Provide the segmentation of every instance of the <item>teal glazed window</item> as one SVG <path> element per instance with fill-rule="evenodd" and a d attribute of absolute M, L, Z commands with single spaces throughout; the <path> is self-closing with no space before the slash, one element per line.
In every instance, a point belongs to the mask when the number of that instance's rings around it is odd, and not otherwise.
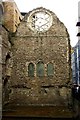
<path fill-rule="evenodd" d="M 32 64 L 31 62 L 28 66 L 28 75 L 29 77 L 33 77 L 34 75 L 34 70 L 35 70 L 33 62 Z"/>
<path fill-rule="evenodd" d="M 43 62 L 38 62 L 37 65 L 37 76 L 41 77 L 44 76 L 44 66 Z"/>
<path fill-rule="evenodd" d="M 47 76 L 53 76 L 53 71 L 54 73 L 53 68 L 53 64 L 51 63 L 50 62 L 47 66 Z"/>

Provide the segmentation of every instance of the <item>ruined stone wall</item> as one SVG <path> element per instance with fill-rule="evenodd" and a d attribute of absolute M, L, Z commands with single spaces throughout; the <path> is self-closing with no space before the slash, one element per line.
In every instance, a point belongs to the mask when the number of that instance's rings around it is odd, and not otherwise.
<path fill-rule="evenodd" d="M 18 28 L 16 33 L 13 37 L 12 35 L 11 41 L 13 42 L 12 50 L 11 48 L 12 56 L 12 58 L 13 64 L 11 76 L 10 83 L 11 92 L 9 96 L 9 102 L 15 105 L 58 105 L 58 106 L 63 104 L 64 105 L 68 105 L 70 98 L 71 91 L 70 86 L 71 81 L 70 74 L 70 58 L 69 54 L 70 50 L 70 42 L 68 33 L 63 23 L 61 23 L 54 13 L 51 12 L 51 14 L 53 18 L 53 23 L 49 30 L 45 32 L 41 33 L 36 32 L 31 30 L 30 29 L 28 26 L 27 19 L 28 15 L 25 16 L 25 17 Z M 38 76 L 37 73 L 37 64 L 40 62 L 42 62 L 44 67 L 44 72 L 43 76 Z M 47 67 L 48 63 L 51 63 L 53 66 L 53 74 L 50 76 L 48 76 L 47 71 Z M 29 76 L 29 72 L 28 67 L 29 67 L 29 63 L 32 63 L 34 66 L 34 76 Z"/>
<path fill-rule="evenodd" d="M 3 14 L 4 19 L 3 23 L 6 28 L 11 32 L 15 32 L 18 26 L 18 25 L 20 22 L 22 18 L 21 14 L 18 8 L 17 7 L 16 3 L 13 1 L 9 2 L 11 1 L 5 1 L 4 3 L 3 1 L 4 11 L 4 16 Z"/>
<path fill-rule="evenodd" d="M 2 37 L 1 33 L 2 21 L 3 7 L 2 1 L 0 1 L 0 119 L 2 115 Z"/>
<path fill-rule="evenodd" d="M 8 98 L 9 93 L 8 88 L 8 84 L 9 80 L 8 82 L 10 76 L 8 67 L 10 63 L 9 64 L 10 58 L 10 53 L 11 45 L 9 41 L 9 32 L 3 27 L 1 27 L 1 31 L 2 43 L 2 76 L 3 90 L 2 88 L 3 92 L 2 91 L 3 95 L 3 104 L 6 102 L 8 102 L 9 96 Z"/>
<path fill-rule="evenodd" d="M 2 19 L 3 11 L 4 11 L 2 1 L 0 1 L 0 27 L 2 23 Z"/>
<path fill-rule="evenodd" d="M 1 2 L 0 7 L 0 9 L 3 11 L 0 11 L 2 14 L 0 15 L 1 19 L 0 24 L 1 38 L 0 42 L 1 46 L 0 44 L 1 48 L 1 57 L 0 57 L 2 62 L 0 63 L 1 65 L 1 76 L 2 82 L 3 92 L 1 91 L 3 95 L 1 99 L 3 99 L 3 104 L 7 103 L 9 100 L 9 91 L 10 93 L 9 84 L 9 79 L 11 75 L 11 73 L 12 63 L 10 57 L 11 59 L 11 54 L 10 49 L 11 51 L 11 46 L 10 39 L 11 33 L 15 32 L 22 18 L 21 14 L 14 1 L 3 1 L 5 2 Z"/>

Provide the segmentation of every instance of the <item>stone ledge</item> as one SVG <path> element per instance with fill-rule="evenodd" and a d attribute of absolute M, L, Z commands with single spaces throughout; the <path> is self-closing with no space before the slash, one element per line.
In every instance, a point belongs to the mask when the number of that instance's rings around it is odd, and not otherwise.
<path fill-rule="evenodd" d="M 63 106 L 25 106 L 27 107 L 21 106 L 10 106 L 8 107 L 6 106 L 2 113 L 3 117 L 46 117 L 61 118 L 72 118 L 73 114 L 72 116 L 72 110 L 69 110 L 67 107 Z"/>

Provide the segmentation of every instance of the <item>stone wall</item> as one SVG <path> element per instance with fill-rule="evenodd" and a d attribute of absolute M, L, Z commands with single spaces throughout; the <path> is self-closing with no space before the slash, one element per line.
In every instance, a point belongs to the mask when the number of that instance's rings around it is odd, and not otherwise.
<path fill-rule="evenodd" d="M 1 55 L 0 59 L 1 57 L 0 61 L 1 59 L 0 65 L 1 63 L 0 69 L 1 67 L 0 71 L 1 69 L 0 73 L 1 71 L 1 79 L 2 79 L 0 87 L 1 89 L 1 84 L 3 88 L 4 89 L 0 90 L 2 92 L 1 96 L 3 93 L 3 98 L 0 99 L 3 100 L 3 105 L 9 102 L 9 95 L 10 91 L 9 87 L 10 89 L 9 85 L 10 87 L 9 82 L 11 81 L 9 81 L 11 74 L 11 70 L 12 62 L 10 58 L 11 58 L 11 44 L 10 39 L 11 33 L 15 32 L 22 18 L 22 16 L 18 8 L 17 7 L 16 3 L 13 1 L 3 1 L 5 2 L 0 2 L 0 10 L 1 8 L 0 14 L 1 12 L 0 17 L 1 18 L 0 25 L 0 30 L 1 32 L 0 37 L 1 35 L 0 42 L 0 53 L 1 53 L 0 57 Z"/>
<path fill-rule="evenodd" d="M 3 14 L 4 19 L 3 23 L 4 25 L 7 29 L 8 30 L 11 32 L 15 32 L 19 24 L 22 19 L 22 16 L 18 8 L 17 7 L 16 3 L 13 1 L 5 1 L 4 3 L 3 1 L 4 12 L 4 16 Z"/>
<path fill-rule="evenodd" d="M 0 120 L 2 116 L 2 36 L 0 31 Z M 1 32 L 2 23 L 2 19 L 3 9 L 3 5 L 1 0 L 0 2 L 0 30 Z"/>
<path fill-rule="evenodd" d="M 10 53 L 11 45 L 9 41 L 9 32 L 3 27 L 1 27 L 1 31 L 2 43 L 2 50 L 1 48 L 2 52 L 2 76 L 3 90 L 2 88 L 3 92 L 2 91 L 3 95 L 3 104 L 8 102 L 9 96 L 8 97 L 9 93 L 9 88 L 8 83 L 9 85 L 9 79 L 10 75 L 8 71 L 9 71 L 8 67 L 10 63 L 9 60 L 10 62 Z"/>
<path fill-rule="evenodd" d="M 12 56 L 11 60 L 13 61 L 12 71 L 11 73 L 10 84 L 11 92 L 9 96 L 9 102 L 15 105 L 59 105 L 57 106 L 64 105 L 68 105 L 68 104 L 70 100 L 71 90 L 71 85 L 70 87 L 71 82 L 70 60 L 70 42 L 69 35 L 66 28 L 63 23 L 62 24 L 58 18 L 57 18 L 55 14 L 50 11 L 49 11 L 51 14 L 53 18 L 53 23 L 49 30 L 45 32 L 41 33 L 36 32 L 31 30 L 28 26 L 27 19 L 30 12 L 27 14 L 19 26 L 16 33 L 11 37 L 11 40 L 13 44 L 11 51 Z M 44 75 L 42 76 L 38 76 L 37 73 L 37 66 L 38 62 L 42 62 L 44 66 Z M 52 63 L 54 68 L 53 74 L 52 76 L 48 76 L 47 73 L 47 67 L 48 63 Z M 34 67 L 34 75 L 35 76 L 31 77 L 28 75 L 29 73 L 28 69 L 29 63 L 33 63 Z M 34 10 L 35 11 L 39 9 L 41 10 L 45 8 L 39 8 Z"/>

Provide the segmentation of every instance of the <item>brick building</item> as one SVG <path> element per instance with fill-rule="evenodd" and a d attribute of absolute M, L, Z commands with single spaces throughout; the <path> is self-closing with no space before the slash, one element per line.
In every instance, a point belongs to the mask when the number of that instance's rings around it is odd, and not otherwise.
<path fill-rule="evenodd" d="M 4 60 L 2 61 L 6 62 L 5 69 L 3 73 L 5 77 L 3 77 L 3 85 L 4 90 L 3 94 L 4 102 L 4 108 L 6 103 L 8 103 L 7 106 L 9 105 L 14 107 L 15 106 L 19 107 L 20 106 L 51 106 L 64 106 L 68 107 L 71 101 L 71 75 L 70 48 L 70 42 L 69 35 L 66 28 L 63 23 L 59 20 L 57 16 L 52 12 L 51 11 L 41 7 L 33 10 L 29 12 L 25 15 L 23 19 L 17 7 L 15 7 L 15 3 L 11 2 L 10 2 L 3 3 L 4 9 L 4 16 L 3 31 L 2 35 L 3 37 L 3 41 L 7 42 L 7 47 L 8 52 L 6 53 L 5 47 L 3 48 L 4 50 L 3 54 Z"/>

